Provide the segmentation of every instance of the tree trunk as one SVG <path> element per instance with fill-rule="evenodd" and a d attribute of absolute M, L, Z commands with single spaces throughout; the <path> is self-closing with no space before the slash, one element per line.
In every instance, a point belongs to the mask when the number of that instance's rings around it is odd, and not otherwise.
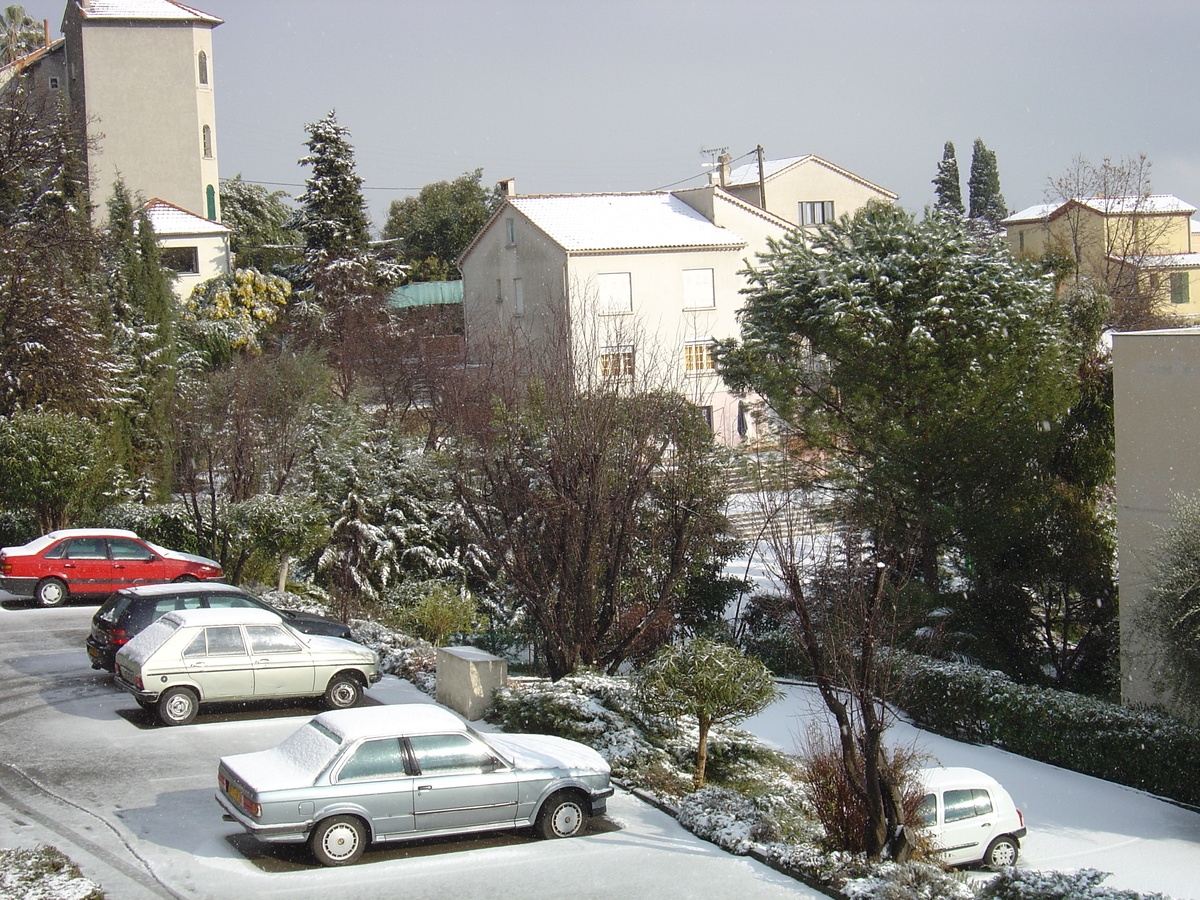
<path fill-rule="evenodd" d="M 697 765 L 695 777 L 695 787 L 699 789 L 705 786 L 707 754 L 707 744 L 709 731 L 712 723 L 708 717 L 700 716 L 698 720 L 699 732 L 698 742 Z"/>

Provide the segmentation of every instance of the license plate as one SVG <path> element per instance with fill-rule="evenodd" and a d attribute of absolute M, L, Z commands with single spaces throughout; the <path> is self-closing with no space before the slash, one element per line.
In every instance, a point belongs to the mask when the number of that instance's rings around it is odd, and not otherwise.
<path fill-rule="evenodd" d="M 230 784 L 228 788 L 228 793 L 232 800 L 238 805 L 242 805 L 243 799 L 243 794 L 235 785 Z"/>
<path fill-rule="evenodd" d="M 95 648 L 89 645 L 87 648 L 88 655 L 93 658 L 99 657 L 99 651 Z"/>

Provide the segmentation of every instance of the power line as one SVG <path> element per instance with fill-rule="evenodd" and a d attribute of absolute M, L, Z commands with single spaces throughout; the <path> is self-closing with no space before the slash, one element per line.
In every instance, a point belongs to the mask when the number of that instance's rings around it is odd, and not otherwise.
<path fill-rule="evenodd" d="M 307 187 L 307 183 L 289 183 L 283 182 L 263 181 L 241 178 L 221 178 L 221 182 L 229 182 L 239 180 L 247 183 L 265 186 L 288 187 Z M 363 185 L 360 189 L 364 190 L 383 191 L 418 192 L 422 189 L 418 187 L 375 187 Z"/>

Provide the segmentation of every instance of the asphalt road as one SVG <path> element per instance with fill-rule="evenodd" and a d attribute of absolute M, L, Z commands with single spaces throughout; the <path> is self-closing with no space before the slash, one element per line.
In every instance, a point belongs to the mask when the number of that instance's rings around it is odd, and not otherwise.
<path fill-rule="evenodd" d="M 619 791 L 610 803 L 608 816 L 593 820 L 588 834 L 568 841 L 535 841 L 527 831 L 371 848 L 358 865 L 333 870 L 316 866 L 301 847 L 265 847 L 247 837 L 236 825 L 223 821 L 212 795 L 219 756 L 273 747 L 316 710 L 302 703 L 205 708 L 193 726 L 164 728 L 113 685 L 110 674 L 90 669 L 83 644 L 95 605 L 35 610 L 11 603 L 0 608 L 0 847 L 52 845 L 66 853 L 114 900 L 157 898 L 300 898 L 324 896 L 417 898 L 553 898 L 720 897 L 759 898 L 824 896 L 753 861 L 729 855 L 683 831 L 672 818 Z M 371 702 L 423 702 L 410 685 L 389 677 L 367 694 Z"/>

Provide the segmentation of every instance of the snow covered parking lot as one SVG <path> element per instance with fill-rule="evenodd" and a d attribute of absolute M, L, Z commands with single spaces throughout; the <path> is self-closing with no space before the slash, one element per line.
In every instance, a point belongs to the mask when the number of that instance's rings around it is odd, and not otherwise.
<path fill-rule="evenodd" d="M 0 846 L 25 848 L 51 843 L 67 854 L 115 900 L 154 898 L 295 898 L 343 896 L 360 900 L 396 896 L 399 882 L 406 900 L 457 898 L 592 898 L 669 897 L 816 898 L 824 896 L 750 859 L 730 855 L 684 831 L 672 818 L 620 791 L 609 803 L 609 814 L 587 835 L 567 841 L 538 842 L 521 833 L 464 841 L 417 844 L 369 851 L 362 863 L 343 869 L 322 869 L 296 848 L 265 852 L 236 825 L 223 821 L 213 793 L 219 756 L 273 747 L 317 710 L 295 704 L 202 713 L 195 724 L 182 728 L 160 728 L 111 682 L 111 676 L 91 669 L 83 645 L 94 606 L 47 609 L 0 608 L 0 741 Z M 390 677 L 370 692 L 370 699 L 388 703 L 431 701 L 406 683 Z"/>
<path fill-rule="evenodd" d="M 1022 843 L 1018 866 L 1029 869 L 1067 871 L 1089 868 L 1113 873 L 1104 886 L 1168 894 L 1176 900 L 1200 900 L 1200 815 L 1136 790 L 1021 757 L 996 748 L 971 745 L 944 738 L 901 722 L 888 732 L 893 746 L 913 747 L 943 765 L 976 768 L 993 776 L 1008 790 L 1023 813 L 1029 831 Z M 824 722 L 823 706 L 815 690 L 803 685 L 785 685 L 785 699 L 740 726 L 774 746 L 792 752 L 812 722 Z"/>

